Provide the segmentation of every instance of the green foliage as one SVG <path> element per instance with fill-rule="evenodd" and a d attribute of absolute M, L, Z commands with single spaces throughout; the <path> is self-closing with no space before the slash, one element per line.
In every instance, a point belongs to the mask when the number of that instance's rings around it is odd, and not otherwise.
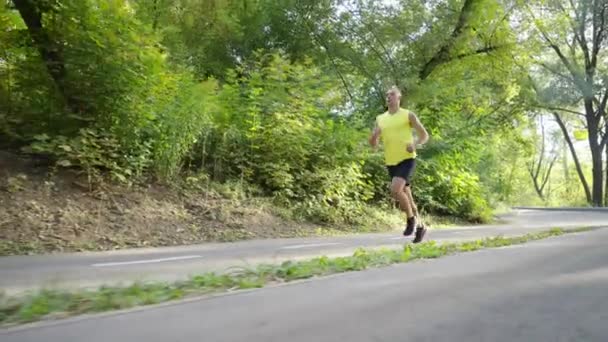
<path fill-rule="evenodd" d="M 334 116 L 329 111 L 333 104 L 340 100 L 336 81 L 327 77 L 309 61 L 302 64 L 290 62 L 278 54 L 261 54 L 245 67 L 230 72 L 227 83 L 223 86 L 218 96 L 221 107 L 214 113 L 210 131 L 205 131 L 193 151 L 190 163 L 201 166 L 218 180 L 235 179 L 257 186 L 281 204 L 293 207 L 306 218 L 315 218 L 322 222 L 354 222 L 365 211 L 365 204 L 374 197 L 374 189 L 369 181 L 369 175 L 363 171 L 367 156 L 366 147 L 360 145 L 364 138 L 364 133 L 348 125 L 347 121 Z"/>
<path fill-rule="evenodd" d="M 12 96 L 13 106 L 29 116 L 18 118 L 16 127 L 22 135 L 45 133 L 68 135 L 76 134 L 82 128 L 93 124 L 101 128 L 115 130 L 119 137 L 127 141 L 133 141 L 147 121 L 147 113 L 142 110 L 152 85 L 157 83 L 162 74 L 163 56 L 154 47 L 154 37 L 134 20 L 127 2 L 115 1 L 99 3 L 95 1 L 66 1 L 54 4 L 43 16 L 44 31 L 51 39 L 50 44 L 66 46 L 62 49 L 60 62 L 66 70 L 59 84 L 54 84 L 44 66 L 44 61 L 31 43 L 23 22 L 13 25 L 11 31 L 15 48 L 9 49 L 9 64 L 12 69 Z"/>
<path fill-rule="evenodd" d="M 416 192 L 420 207 L 426 211 L 443 214 L 463 217 L 471 221 L 486 222 L 490 219 L 491 211 L 486 201 L 478 176 L 470 170 L 466 160 L 459 160 L 451 156 L 442 156 L 431 161 L 418 163 L 418 175 L 415 179 Z"/>
<path fill-rule="evenodd" d="M 180 171 L 184 157 L 188 154 L 208 122 L 208 111 L 214 108 L 214 96 L 217 84 L 213 81 L 197 82 L 181 67 L 168 65 L 166 57 L 157 47 L 157 38 L 149 28 L 135 19 L 129 3 L 122 0 L 99 3 L 92 1 L 68 1 L 57 3 L 44 23 L 44 28 L 54 41 L 68 46 L 61 53 L 67 71 L 60 94 L 47 73 L 36 49 L 10 48 L 7 53 L 7 69 L 12 71 L 8 80 L 11 92 L 9 117 L 2 121 L 4 129 L 23 140 L 33 143 L 31 150 L 56 156 L 59 167 L 81 167 L 90 175 L 109 170 L 113 177 L 124 182 L 153 171 L 164 179 L 172 178 Z M 5 38 L 14 43 L 27 40 L 23 23 L 15 19 L 15 11 L 2 12 L 3 22 L 12 34 Z M 68 99 L 72 102 L 65 108 L 62 101 Z"/>
<path fill-rule="evenodd" d="M 180 174 L 185 160 L 192 150 L 201 136 L 210 129 L 210 112 L 217 108 L 215 92 L 217 84 L 212 81 L 197 84 L 187 78 L 176 81 L 162 98 L 166 101 L 150 109 L 156 111 L 156 118 L 153 128 L 154 133 L 150 136 L 149 140 L 153 147 L 154 153 L 153 157 L 155 170 L 161 179 L 172 179 Z"/>
<path fill-rule="evenodd" d="M 110 135 L 100 133 L 90 129 L 82 129 L 76 137 L 70 138 L 63 136 L 57 136 L 52 139 L 46 134 L 34 136 L 34 143 L 27 147 L 25 151 L 51 155 L 57 159 L 57 165 L 65 168 L 72 167 L 76 167 L 82 169 L 87 175 L 90 182 L 99 180 L 101 170 L 108 171 L 112 177 L 121 182 L 126 183 L 131 176 L 140 170 L 130 168 L 128 164 L 120 162 L 126 161 L 121 152 L 121 147 L 117 139 Z"/>
<path fill-rule="evenodd" d="M 136 16 L 149 25 L 157 32 L 162 34 L 162 42 L 170 52 L 169 57 L 172 62 L 189 67 L 199 77 L 211 76 L 223 79 L 227 70 L 237 67 L 241 61 L 248 60 L 259 50 L 278 50 L 286 52 L 292 60 L 301 60 L 306 58 L 315 47 L 309 35 L 308 28 L 299 22 L 299 18 L 304 15 L 314 19 L 326 18 L 332 11 L 331 7 L 334 1 L 316 1 L 314 5 L 304 7 L 296 0 L 275 1 L 271 0 L 142 0 L 136 2 Z"/>

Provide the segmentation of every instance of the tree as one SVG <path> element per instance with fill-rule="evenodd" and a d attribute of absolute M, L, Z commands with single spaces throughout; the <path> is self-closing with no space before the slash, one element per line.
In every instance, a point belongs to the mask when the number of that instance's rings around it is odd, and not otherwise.
<path fill-rule="evenodd" d="M 559 156 L 556 150 L 556 145 L 554 141 L 554 147 L 550 150 L 547 149 L 548 140 L 543 115 L 538 116 L 540 128 L 540 133 L 539 142 L 540 146 L 536 154 L 528 164 L 527 167 L 528 172 L 533 182 L 535 190 L 539 197 L 544 201 L 547 199 L 546 187 L 549 181 L 553 167 Z"/>
<path fill-rule="evenodd" d="M 572 145 L 570 136 L 564 122 L 564 116 L 574 115 L 584 120 L 588 135 L 589 146 L 592 158 L 592 182 L 591 191 L 587 190 L 586 180 L 577 162 L 579 177 L 587 193 L 590 193 L 589 203 L 595 206 L 600 206 L 604 203 L 603 193 L 603 173 L 602 154 L 608 141 L 606 113 L 606 105 L 608 101 L 608 73 L 605 49 L 608 32 L 608 3 L 604 0 L 575 0 L 567 2 L 559 1 L 536 1 L 523 3 L 524 13 L 532 24 L 532 30 L 527 33 L 533 33 L 530 57 L 538 67 L 532 74 L 538 93 L 539 106 L 552 110 L 568 144 Z M 577 160 L 575 150 L 571 147 L 573 158 Z M 541 52 L 539 57 L 532 55 L 537 51 Z"/>

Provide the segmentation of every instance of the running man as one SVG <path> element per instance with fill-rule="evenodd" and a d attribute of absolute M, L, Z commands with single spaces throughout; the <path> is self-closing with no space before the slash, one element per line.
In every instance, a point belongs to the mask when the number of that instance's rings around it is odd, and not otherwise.
<path fill-rule="evenodd" d="M 403 236 L 410 236 L 416 227 L 414 243 L 421 242 L 426 232 L 424 225 L 417 226 L 417 217 L 418 211 L 413 199 L 410 183 L 416 164 L 416 146 L 426 143 L 429 137 L 426 130 L 415 114 L 408 110 L 401 108 L 401 91 L 394 85 L 386 92 L 386 99 L 388 107 L 387 111 L 377 116 L 375 126 L 368 142 L 375 148 L 380 137 L 383 142 L 385 163 L 391 180 L 390 190 L 393 198 L 398 201 L 401 209 L 407 216 L 407 221 Z M 416 132 L 417 141 L 414 142 L 413 128 Z"/>

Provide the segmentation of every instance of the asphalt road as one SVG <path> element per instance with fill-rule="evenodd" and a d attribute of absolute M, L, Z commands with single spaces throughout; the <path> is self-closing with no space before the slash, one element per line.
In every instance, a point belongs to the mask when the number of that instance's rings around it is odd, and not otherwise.
<path fill-rule="evenodd" d="M 191 275 L 209 271 L 221 272 L 232 266 L 248 266 L 260 263 L 278 263 L 283 261 L 311 257 L 320 255 L 335 256 L 351 254 L 357 247 L 397 247 L 412 239 L 401 237 L 399 230 L 393 233 L 356 235 L 343 237 L 261 240 L 230 243 L 217 243 L 178 247 L 134 249 L 106 252 L 58 254 L 53 255 L 0 257 L 0 289 L 8 294 L 16 294 L 29 290 L 43 288 L 74 288 L 97 287 L 101 285 L 124 285 L 137 281 L 173 281 L 187 278 Z M 608 211 L 568 211 L 516 210 L 504 217 L 508 224 L 458 228 L 430 231 L 425 238 L 440 241 L 467 240 L 499 235 L 519 235 L 553 227 L 608 226 Z"/>
<path fill-rule="evenodd" d="M 139 341 L 153 342 L 178 341 L 251 342 L 368 341 L 491 341 L 495 342 L 564 341 L 608 341 L 608 228 L 590 232 L 570 234 L 521 245 L 461 254 L 433 260 L 419 261 L 378 269 L 349 273 L 292 284 L 107 315 L 93 316 L 0 331 L 0 340 L 4 342 Z"/>

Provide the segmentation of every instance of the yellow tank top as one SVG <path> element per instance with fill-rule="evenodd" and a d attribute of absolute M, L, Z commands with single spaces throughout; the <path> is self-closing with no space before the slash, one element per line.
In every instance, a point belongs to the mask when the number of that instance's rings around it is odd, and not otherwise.
<path fill-rule="evenodd" d="M 404 160 L 407 159 L 416 157 L 416 150 L 412 153 L 407 151 L 407 143 L 414 143 L 413 138 L 412 127 L 410 126 L 409 111 L 401 108 L 395 113 L 391 115 L 388 111 L 382 114 L 377 116 L 376 121 L 381 130 L 381 140 L 384 148 L 385 164 L 388 165 L 395 165 Z"/>

